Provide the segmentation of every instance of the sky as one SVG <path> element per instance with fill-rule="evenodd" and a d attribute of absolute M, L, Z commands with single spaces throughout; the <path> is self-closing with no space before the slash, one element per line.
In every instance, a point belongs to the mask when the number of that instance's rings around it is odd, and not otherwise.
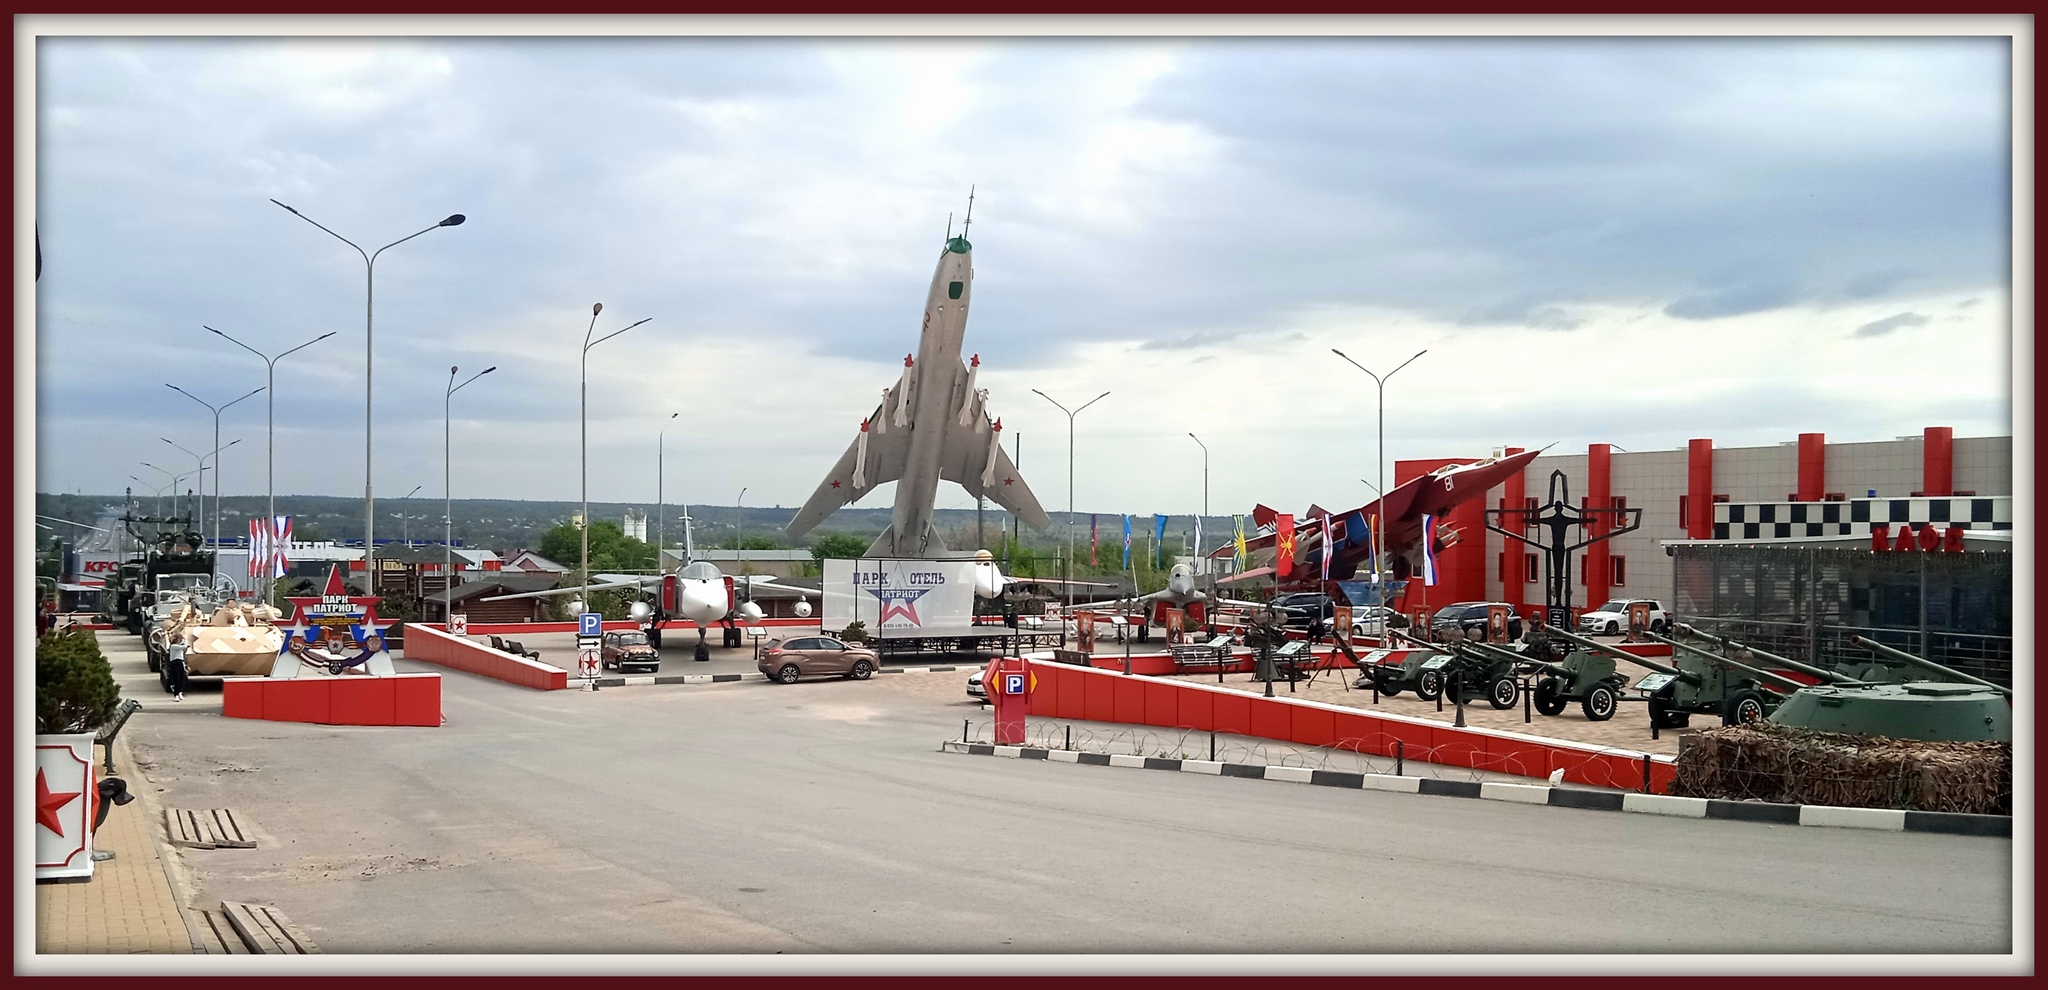
<path fill-rule="evenodd" d="M 1073 421 L 1074 508 L 1139 514 L 1359 505 L 1372 496 L 1380 392 L 1333 347 L 1380 375 L 1426 349 L 1385 386 L 1385 461 L 1487 455 L 1502 447 L 1672 449 L 1703 436 L 1724 447 L 1775 444 L 1820 431 L 1832 442 L 1883 440 L 1945 425 L 1968 437 L 2013 431 L 2011 54 L 2005 38 L 310 38 L 42 38 L 36 45 L 35 213 L 45 267 L 36 289 L 36 490 L 151 493 L 175 472 L 212 447 L 213 413 L 167 384 L 218 405 L 266 384 L 264 361 L 203 329 L 208 326 L 271 355 L 331 331 L 334 336 L 276 363 L 276 491 L 351 496 L 363 490 L 365 264 L 355 250 L 270 202 L 273 198 L 370 250 L 431 227 L 379 256 L 374 275 L 374 482 L 377 498 L 442 496 L 445 426 L 454 497 L 579 498 L 579 374 L 586 374 L 590 500 L 798 506 L 819 483 L 913 349 L 932 267 L 973 192 L 974 305 L 964 346 L 1042 504 L 1067 507 L 1068 419 L 1033 388 L 1071 407 L 1110 392 Z M 265 491 L 266 396 L 221 413 L 225 491 Z M 597 302 L 596 335 L 650 321 L 578 357 Z M 450 367 L 491 373 L 445 399 Z M 964 490 L 945 484 L 939 507 L 972 507 Z M 892 485 L 857 504 L 888 506 Z"/>

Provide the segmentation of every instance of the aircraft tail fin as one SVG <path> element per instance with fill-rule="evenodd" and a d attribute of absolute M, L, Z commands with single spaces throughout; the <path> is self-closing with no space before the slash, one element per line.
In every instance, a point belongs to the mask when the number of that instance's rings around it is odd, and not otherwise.
<path fill-rule="evenodd" d="M 909 557 L 933 557 L 943 555 L 948 549 L 934 527 L 928 523 L 920 539 L 899 540 L 892 523 L 884 528 L 867 552 L 867 556 L 888 558 Z"/>

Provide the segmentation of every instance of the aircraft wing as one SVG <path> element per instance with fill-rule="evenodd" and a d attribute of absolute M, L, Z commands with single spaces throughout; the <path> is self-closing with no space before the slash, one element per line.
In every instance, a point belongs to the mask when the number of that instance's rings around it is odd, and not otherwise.
<path fill-rule="evenodd" d="M 869 418 L 870 428 L 866 433 L 866 451 L 864 462 L 860 451 L 862 439 L 859 434 L 785 529 L 787 538 L 795 539 L 808 532 L 838 508 L 856 500 L 883 483 L 899 480 L 906 466 L 911 431 L 904 427 L 892 427 L 885 420 L 887 400 Z"/>
<path fill-rule="evenodd" d="M 599 575 L 600 581 L 589 585 L 488 597 L 479 601 L 498 601 L 545 597 L 638 586 L 643 587 L 649 584 L 659 584 L 662 576 Z"/>
<path fill-rule="evenodd" d="M 759 575 L 733 576 L 735 582 L 745 582 L 750 588 L 764 588 L 781 591 L 796 592 L 806 597 L 817 598 L 821 597 L 821 591 L 813 589 L 777 584 L 771 576 Z"/>
<path fill-rule="evenodd" d="M 944 447 L 940 458 L 941 478 L 961 485 L 970 495 L 987 498 L 1017 515 L 1022 522 L 1041 532 L 1048 528 L 1050 519 L 997 440 L 999 433 L 991 428 L 985 416 L 977 413 L 969 425 L 959 425 L 957 418 L 948 417 Z M 992 445 L 995 461 L 986 489 L 982 483 Z"/>

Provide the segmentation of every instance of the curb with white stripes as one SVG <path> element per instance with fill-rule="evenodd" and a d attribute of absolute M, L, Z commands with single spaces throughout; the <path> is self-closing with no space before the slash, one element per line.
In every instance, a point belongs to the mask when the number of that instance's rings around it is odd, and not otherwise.
<path fill-rule="evenodd" d="M 728 683 L 746 681 L 773 681 L 769 676 L 756 671 L 749 673 L 670 675 L 611 676 L 597 678 L 595 682 L 598 687 L 611 687 L 678 684 Z M 874 673 L 878 675 L 912 673 L 929 673 L 963 671 L 982 669 L 978 666 L 928 666 L 924 667 L 879 667 Z"/>
<path fill-rule="evenodd" d="M 1325 770 L 1297 767 L 1188 760 L 993 745 L 946 740 L 941 747 L 945 751 L 1054 762 L 1124 767 L 1294 782 L 1325 786 L 1495 800 L 1590 810 L 1606 810 L 1700 819 L 1719 819 L 1808 826 L 1840 827 L 1998 837 L 2011 837 L 2011 818 L 2006 816 L 1786 804 L 1682 797 L 1619 791 L 1591 790 L 1529 784 L 1441 779 Z"/>

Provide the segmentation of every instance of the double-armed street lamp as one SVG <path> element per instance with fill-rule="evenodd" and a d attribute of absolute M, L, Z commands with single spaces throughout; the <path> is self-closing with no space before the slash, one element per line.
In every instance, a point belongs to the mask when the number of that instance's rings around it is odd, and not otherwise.
<path fill-rule="evenodd" d="M 335 335 L 338 331 L 328 332 L 273 356 L 266 355 L 232 336 L 203 324 L 204 329 L 254 354 L 266 363 L 267 422 L 266 431 L 267 464 L 266 473 L 266 527 L 272 527 L 276 516 L 274 500 L 274 408 L 275 390 L 274 371 L 276 362 L 284 357 Z M 272 604 L 274 581 L 265 580 L 264 604 Z"/>
<path fill-rule="evenodd" d="M 382 252 L 438 228 L 456 226 L 466 222 L 464 214 L 453 214 L 431 226 L 379 248 L 374 252 L 367 252 L 360 246 L 291 207 L 271 198 L 273 203 L 313 225 L 358 251 L 366 263 L 365 360 L 365 531 L 364 543 L 366 580 L 373 580 L 369 569 L 374 547 L 374 506 L 372 486 L 372 398 L 373 368 L 372 354 L 374 299 L 374 263 Z"/>
<path fill-rule="evenodd" d="M 1071 582 L 1074 547 L 1074 419 L 1081 412 L 1110 393 L 1106 391 L 1071 411 L 1042 391 L 1035 388 L 1031 390 L 1054 405 L 1069 417 L 1069 499 L 1067 519 L 1067 548 L 1064 578 Z M 1070 583 L 1067 588 L 1068 602 L 1072 601 L 1072 587 Z"/>
<path fill-rule="evenodd" d="M 1208 488 L 1209 476 L 1209 453 L 1205 444 L 1191 432 L 1187 433 L 1201 448 L 1203 452 L 1203 504 L 1202 514 L 1205 518 L 1209 512 Z M 1206 567 L 1202 566 L 1202 546 L 1198 538 L 1194 548 L 1194 554 L 1197 565 L 1203 573 L 1207 573 Z M 1200 528 L 1198 523 L 1197 528 L 1198 537 Z"/>
<path fill-rule="evenodd" d="M 1376 454 L 1376 467 L 1378 471 L 1379 484 L 1373 487 L 1376 493 L 1384 492 L 1384 392 L 1386 381 L 1415 360 L 1427 353 L 1427 349 L 1418 352 L 1383 376 L 1375 374 L 1340 351 L 1332 347 L 1332 352 L 1374 379 L 1378 394 L 1378 436 Z M 1381 554 L 1376 550 L 1373 555 L 1373 567 L 1375 592 L 1379 599 L 1375 604 L 1385 605 L 1385 588 L 1382 582 Z M 1374 539 L 1379 546 L 1384 546 L 1382 519 L 1385 509 L 1384 505 L 1372 521 Z"/>
<path fill-rule="evenodd" d="M 213 429 L 215 452 L 220 451 L 220 416 L 230 406 L 267 390 L 260 387 L 217 407 L 200 399 L 174 384 L 165 383 L 168 387 L 208 408 L 213 416 Z M 213 541 L 217 551 L 221 543 L 220 520 L 221 474 L 217 456 L 215 460 Z M 218 576 L 218 568 L 216 563 L 214 575 Z"/>
<path fill-rule="evenodd" d="M 444 394 L 444 566 L 443 570 L 444 592 L 454 587 L 455 583 L 452 559 L 452 394 L 461 388 L 496 370 L 496 366 L 492 366 L 471 376 L 458 385 L 454 382 L 460 366 L 451 366 L 448 386 Z M 452 608 L 452 599 L 444 607 L 444 620 Z"/>
<path fill-rule="evenodd" d="M 587 587 L 590 582 L 588 552 L 589 532 L 592 522 L 588 507 L 587 484 L 587 354 L 591 348 L 652 320 L 646 318 L 596 340 L 591 339 L 596 318 L 602 312 L 602 303 L 593 304 L 590 324 L 587 329 L 580 362 L 580 446 L 583 522 L 581 529 L 581 579 Z"/>

